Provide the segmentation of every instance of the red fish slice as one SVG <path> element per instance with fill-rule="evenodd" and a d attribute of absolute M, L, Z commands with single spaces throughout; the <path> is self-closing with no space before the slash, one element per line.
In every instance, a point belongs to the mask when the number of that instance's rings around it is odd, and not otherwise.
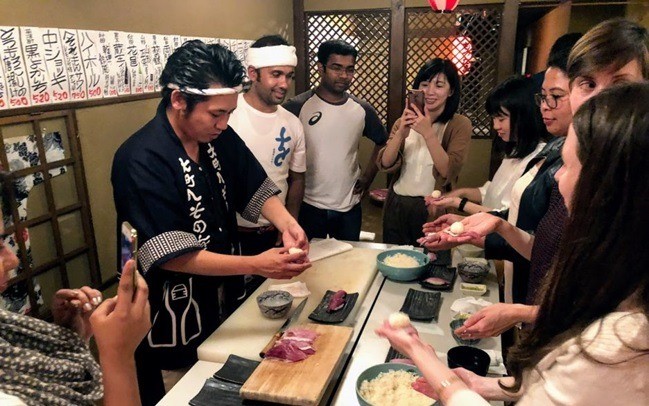
<path fill-rule="evenodd" d="M 346 302 L 347 291 L 341 290 L 335 292 L 331 297 L 327 308 L 327 312 L 331 313 L 343 308 Z"/>

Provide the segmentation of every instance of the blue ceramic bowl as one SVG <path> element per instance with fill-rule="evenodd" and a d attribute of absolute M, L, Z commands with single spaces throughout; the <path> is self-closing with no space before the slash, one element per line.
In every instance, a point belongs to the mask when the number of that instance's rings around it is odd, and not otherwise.
<path fill-rule="evenodd" d="M 458 344 L 462 346 L 470 346 L 478 344 L 482 340 L 478 339 L 463 339 L 455 334 L 455 330 L 463 325 L 466 319 L 454 319 L 450 324 L 451 333 L 453 337 Z"/>
<path fill-rule="evenodd" d="M 396 281 L 412 281 L 422 278 L 426 271 L 430 262 L 428 255 L 418 251 L 403 249 L 391 249 L 383 252 L 377 255 L 377 269 L 387 278 Z M 415 267 L 404 268 L 391 266 L 384 263 L 385 259 L 390 256 L 400 253 L 410 256 L 415 259 L 419 265 Z"/>
<path fill-rule="evenodd" d="M 361 406 L 371 406 L 373 405 L 363 398 L 360 393 L 360 389 L 362 382 L 376 378 L 381 373 L 385 373 L 392 371 L 404 370 L 415 374 L 421 377 L 421 373 L 416 366 L 396 363 L 383 363 L 371 367 L 362 372 L 358 377 L 356 383 L 356 393 L 358 401 Z M 431 399 L 431 404 L 434 403 Z"/>

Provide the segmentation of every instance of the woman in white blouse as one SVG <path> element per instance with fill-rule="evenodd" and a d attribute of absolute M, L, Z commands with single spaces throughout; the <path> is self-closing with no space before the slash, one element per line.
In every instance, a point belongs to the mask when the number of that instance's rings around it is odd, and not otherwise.
<path fill-rule="evenodd" d="M 438 358 L 434 349 L 420 339 L 413 328 L 395 329 L 386 322 L 376 333 L 389 339 L 393 347 L 413 360 L 426 378 L 418 383 L 419 390 L 442 401 L 447 405 L 487 405 L 485 400 L 517 400 L 517 405 L 572 405 L 649 404 L 649 273 L 646 269 L 649 255 L 643 236 L 649 228 L 649 159 L 649 105 L 637 100 L 649 100 L 649 84 L 645 82 L 612 87 L 586 101 L 577 112 L 562 151 L 564 165 L 555 176 L 570 217 L 555 264 L 540 295 L 542 299 L 535 325 L 508 354 L 508 366 L 513 376 L 504 378 L 484 378 L 462 369 L 450 370 Z"/>
<path fill-rule="evenodd" d="M 506 156 L 491 181 L 487 181 L 481 188 L 462 188 L 451 191 L 440 198 L 429 196 L 425 199 L 428 205 L 440 209 L 447 209 L 452 208 L 471 214 L 483 211 L 500 210 L 509 208 L 511 191 L 514 184 L 523 174 L 529 161 L 537 155 L 542 149 L 548 136 L 539 111 L 535 104 L 533 95 L 534 91 L 531 79 L 523 77 L 513 77 L 504 81 L 491 91 L 487 99 L 485 107 L 488 114 L 492 117 L 494 130 L 501 139 L 506 142 Z"/>

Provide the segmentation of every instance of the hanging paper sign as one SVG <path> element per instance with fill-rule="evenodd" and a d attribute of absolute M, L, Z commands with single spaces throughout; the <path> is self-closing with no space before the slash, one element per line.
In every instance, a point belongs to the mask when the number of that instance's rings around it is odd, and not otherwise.
<path fill-rule="evenodd" d="M 20 27 L 20 35 L 22 48 L 27 74 L 31 97 L 31 104 L 36 105 L 51 104 L 53 98 L 46 67 L 44 53 L 44 47 L 41 40 L 40 29 L 35 27 Z"/>
<path fill-rule="evenodd" d="M 6 78 L 8 104 L 9 108 L 27 107 L 31 105 L 30 98 L 28 77 L 20 45 L 19 31 L 18 27 L 12 27 L 0 26 L 0 53 L 3 67 Z"/>
<path fill-rule="evenodd" d="M 99 42 L 99 31 L 78 30 L 78 34 L 79 48 L 81 53 L 88 91 L 88 99 L 94 99 L 103 98 L 105 83 L 106 82 L 101 60 L 100 59 L 101 52 Z"/>
<path fill-rule="evenodd" d="M 85 74 L 81 54 L 79 47 L 78 34 L 76 30 L 66 29 L 59 29 L 68 73 L 70 92 L 70 101 L 76 101 L 88 99 Z"/>
<path fill-rule="evenodd" d="M 117 72 L 114 68 L 113 47 L 110 40 L 111 38 L 108 32 L 100 31 L 96 31 L 97 35 L 97 44 L 99 52 L 99 57 L 103 78 L 103 97 L 114 97 L 118 96 L 117 87 L 117 75 L 112 73 Z"/>
<path fill-rule="evenodd" d="M 131 94 L 140 94 L 144 93 L 144 76 L 140 65 L 139 48 L 139 41 L 137 40 L 138 34 L 132 33 L 124 33 L 125 39 L 125 46 L 126 60 L 128 65 L 129 81 L 131 85 Z"/>
<path fill-rule="evenodd" d="M 126 33 L 117 31 L 110 31 L 109 35 L 113 49 L 113 63 L 111 67 L 111 76 L 114 76 L 117 86 L 118 96 L 131 94 L 131 79 L 130 70 L 126 46 Z"/>
<path fill-rule="evenodd" d="M 184 42 L 181 36 L 175 35 L 173 37 L 172 35 L 173 49 L 174 50 L 175 50 L 180 47 L 183 43 Z"/>
<path fill-rule="evenodd" d="M 138 34 L 136 38 L 139 44 L 139 58 L 140 60 L 139 69 L 141 73 L 143 86 L 145 93 L 150 93 L 155 91 L 155 81 L 153 77 L 153 73 L 154 69 L 152 52 L 153 42 L 152 38 L 150 34 Z"/>
<path fill-rule="evenodd" d="M 1 62 L 0 65 L 0 110 L 6 109 L 9 107 L 6 89 L 5 75 Z"/>
<path fill-rule="evenodd" d="M 49 81 L 52 91 L 52 99 L 53 103 L 70 102 L 70 93 L 67 67 L 64 56 L 64 52 L 59 31 L 57 28 L 39 28 L 40 39 L 43 46 L 45 63 Z"/>
<path fill-rule="evenodd" d="M 166 60 L 163 48 L 164 48 L 164 36 L 154 34 L 151 36 L 152 42 L 151 54 L 153 67 L 154 89 L 155 91 L 159 91 L 162 88 L 159 84 L 159 79 L 163 71 Z"/>
<path fill-rule="evenodd" d="M 428 0 L 429 3 L 431 7 L 434 11 L 441 11 L 441 12 L 454 10 L 457 6 L 459 2 L 459 0 Z"/>

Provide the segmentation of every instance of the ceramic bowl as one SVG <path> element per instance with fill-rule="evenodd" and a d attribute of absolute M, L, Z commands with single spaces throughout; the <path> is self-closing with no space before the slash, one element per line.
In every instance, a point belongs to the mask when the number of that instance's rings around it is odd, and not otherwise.
<path fill-rule="evenodd" d="M 463 244 L 456 247 L 457 250 L 463 258 L 471 257 L 475 258 L 484 257 L 484 249 L 471 244 Z"/>
<path fill-rule="evenodd" d="M 356 383 L 356 393 L 358 402 L 362 406 L 371 406 L 373 405 L 360 395 L 360 389 L 362 382 L 376 378 L 381 373 L 386 373 L 390 371 L 394 371 L 403 370 L 414 373 L 419 376 L 421 376 L 421 374 L 417 367 L 410 365 L 395 363 L 383 363 L 371 367 L 362 372 L 358 377 Z"/>
<path fill-rule="evenodd" d="M 404 249 L 392 249 L 380 253 L 377 257 L 377 269 L 387 278 L 396 281 L 411 281 L 419 279 L 422 277 L 428 268 L 430 261 L 429 256 L 419 251 Z M 415 259 L 419 265 L 415 267 L 397 267 L 388 265 L 384 262 L 387 257 L 394 255 L 400 253 L 410 256 Z"/>
<path fill-rule="evenodd" d="M 447 361 L 449 368 L 453 368 L 462 367 L 475 373 L 481 376 L 486 376 L 491 360 L 488 354 L 484 351 L 475 347 L 465 346 L 458 346 L 450 349 L 447 353 Z"/>
<path fill-rule="evenodd" d="M 258 295 L 256 299 L 261 312 L 265 317 L 273 319 L 281 318 L 287 315 L 292 305 L 293 300 L 293 296 L 289 293 L 285 291 L 275 290 L 269 290 Z"/>
<path fill-rule="evenodd" d="M 456 319 L 451 321 L 450 325 L 451 333 L 453 337 L 458 344 L 459 345 L 470 346 L 478 344 L 482 340 L 478 339 L 464 339 L 454 333 L 455 330 L 463 325 L 466 319 L 462 318 L 460 319 Z"/>
<path fill-rule="evenodd" d="M 476 284 L 480 284 L 485 278 L 489 272 L 490 269 L 487 260 L 481 259 L 468 258 L 460 262 L 459 262 L 457 266 L 458 272 L 463 282 L 471 283 Z"/>

